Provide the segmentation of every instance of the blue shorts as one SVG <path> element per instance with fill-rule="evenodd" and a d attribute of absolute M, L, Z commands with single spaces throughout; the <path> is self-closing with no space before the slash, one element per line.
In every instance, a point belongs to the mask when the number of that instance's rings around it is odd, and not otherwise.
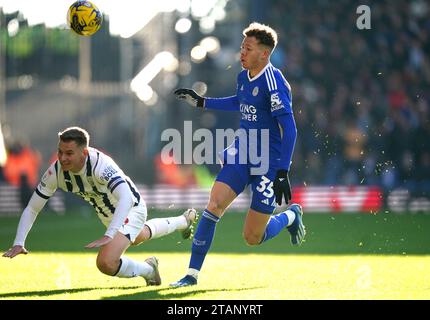
<path fill-rule="evenodd" d="M 273 188 L 273 182 L 276 176 L 276 169 L 271 167 L 269 169 L 265 175 L 250 175 L 250 167 L 246 164 L 224 164 L 215 181 L 223 182 L 232 188 L 237 195 L 243 192 L 246 186 L 250 183 L 252 192 L 252 200 L 250 208 L 261 213 L 272 214 L 276 208 L 275 198 Z"/>

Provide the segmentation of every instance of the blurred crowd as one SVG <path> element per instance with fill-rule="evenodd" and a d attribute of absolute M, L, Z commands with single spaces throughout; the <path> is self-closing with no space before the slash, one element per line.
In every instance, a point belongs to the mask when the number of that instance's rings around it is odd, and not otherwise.
<path fill-rule="evenodd" d="M 0 185 L 3 183 L 19 188 L 19 201 L 23 209 L 25 207 L 33 192 L 39 180 L 39 174 L 41 163 L 41 156 L 39 152 L 35 150 L 27 143 L 17 139 L 6 146 L 7 159 L 4 164 L 0 164 Z"/>
<path fill-rule="evenodd" d="M 292 86 L 293 104 L 298 134 L 290 177 L 295 186 L 318 185 L 378 185 L 388 191 L 402 187 L 417 195 L 429 195 L 430 187 L 430 43 L 430 2 L 423 0 L 399 1 L 373 1 L 367 3 L 371 11 L 371 29 L 358 30 L 356 23 L 358 16 L 357 7 L 367 2 L 344 0 L 333 1 L 323 0 L 293 2 L 284 0 L 252 1 L 232 0 L 224 22 L 219 22 L 213 34 L 221 40 L 221 50 L 218 56 L 209 56 L 204 63 L 192 65 L 192 73 L 179 77 L 178 86 L 190 86 L 197 80 L 206 82 L 209 96 L 222 96 L 234 94 L 236 73 L 241 68 L 236 60 L 242 29 L 254 20 L 268 24 L 279 32 L 279 43 L 272 57 L 272 63 L 283 71 Z M 118 127 L 118 100 L 113 100 L 110 114 L 105 105 L 87 110 L 95 110 L 90 118 L 83 116 L 86 109 L 76 111 L 77 107 L 66 109 L 76 112 L 74 121 L 89 118 L 96 120 L 84 124 L 94 135 L 95 146 L 108 149 L 137 181 L 147 184 L 158 182 L 185 187 L 189 185 L 209 186 L 219 166 L 167 165 L 160 163 L 157 153 L 163 146 L 156 127 L 150 130 L 150 142 L 143 143 L 140 129 L 130 129 L 129 135 L 135 137 L 134 143 L 144 146 L 143 156 L 130 147 L 130 152 L 117 152 L 125 147 L 117 130 L 105 130 L 113 126 Z M 183 128 L 183 120 L 196 119 L 195 128 L 237 128 L 240 115 L 207 112 L 201 113 L 182 107 L 175 108 L 177 101 L 167 91 L 165 97 L 169 112 L 147 112 L 144 119 L 150 119 L 145 125 L 151 125 Z M 20 179 L 27 179 L 28 186 L 35 187 L 33 175 L 13 168 L 29 168 L 24 164 L 10 167 L 10 163 L 1 171 L 4 180 L 14 185 Z M 26 58 L 8 57 L 8 76 L 37 72 L 24 66 L 35 65 L 33 54 Z M 190 45 L 193 36 L 199 41 L 203 35 L 193 29 L 191 33 L 177 38 L 182 47 Z M 94 50 L 105 50 L 111 36 L 106 31 L 93 44 Z M 59 56 L 58 61 L 67 61 L 68 67 L 76 71 L 77 53 L 74 50 L 73 63 L 70 57 Z M 10 92 L 7 96 L 11 113 L 14 107 L 14 94 Z M 35 149 L 41 150 L 44 144 L 32 142 Z M 100 68 L 99 59 L 94 59 L 94 70 Z M 118 61 L 117 55 L 108 54 L 109 60 Z M 11 146 L 10 155 L 18 152 Z M 39 71 L 41 79 L 46 67 Z M 33 160 L 39 169 L 40 160 Z M 45 92 L 34 88 L 42 96 Z M 65 118 L 59 110 L 59 119 Z M 59 68 L 61 75 L 66 71 Z"/>
<path fill-rule="evenodd" d="M 380 1 L 369 4 L 371 11 L 371 30 L 359 30 L 356 26 L 358 3 L 345 0 L 338 1 L 334 4 L 330 1 L 310 1 L 296 2 L 273 0 L 270 12 L 270 25 L 279 31 L 279 44 L 272 58 L 272 63 L 283 70 L 292 86 L 295 117 L 298 129 L 298 138 L 293 161 L 291 177 L 294 184 L 331 185 L 347 184 L 380 185 L 387 191 L 399 187 L 407 188 L 413 194 L 429 194 L 430 188 L 430 41 L 430 4 L 425 1 Z"/>

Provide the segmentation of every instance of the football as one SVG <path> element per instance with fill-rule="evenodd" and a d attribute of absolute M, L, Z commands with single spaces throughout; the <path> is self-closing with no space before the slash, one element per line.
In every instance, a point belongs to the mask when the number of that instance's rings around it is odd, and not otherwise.
<path fill-rule="evenodd" d="M 75 1 L 69 8 L 67 15 L 67 20 L 68 24 L 73 31 L 77 34 L 83 36 L 90 36 L 96 33 L 100 29 L 103 19 L 102 13 L 100 11 L 92 2 L 88 1 Z"/>

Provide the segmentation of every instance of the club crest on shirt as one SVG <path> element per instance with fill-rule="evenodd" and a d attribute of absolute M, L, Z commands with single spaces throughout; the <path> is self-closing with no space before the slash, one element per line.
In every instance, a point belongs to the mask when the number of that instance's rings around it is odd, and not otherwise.
<path fill-rule="evenodd" d="M 259 89 L 257 85 L 256 88 L 255 86 L 252 92 L 252 95 L 255 96 L 257 96 L 259 91 Z"/>
<path fill-rule="evenodd" d="M 271 112 L 273 112 L 282 108 L 284 108 L 284 106 L 278 94 L 278 92 L 271 94 Z"/>

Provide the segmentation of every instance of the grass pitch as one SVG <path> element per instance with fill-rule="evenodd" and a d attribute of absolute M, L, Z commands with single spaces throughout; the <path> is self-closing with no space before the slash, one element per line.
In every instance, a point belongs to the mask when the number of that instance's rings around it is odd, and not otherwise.
<path fill-rule="evenodd" d="M 177 280 L 184 275 L 188 265 L 191 242 L 182 240 L 179 234 L 173 234 L 130 249 L 128 255 L 134 259 L 143 260 L 153 254 L 160 259 L 160 270 L 163 282 L 160 287 L 146 287 L 143 278 L 123 279 L 106 276 L 100 273 L 95 266 L 96 251 L 87 251 L 83 247 L 103 234 L 104 228 L 94 215 L 80 214 L 69 214 L 62 216 L 42 213 L 35 224 L 27 240 L 28 255 L 21 255 L 13 259 L 0 258 L 0 299 L 59 299 L 63 300 L 74 299 L 90 300 L 107 299 L 166 300 L 177 299 L 235 300 L 346 299 L 372 300 L 377 299 L 430 299 L 430 252 L 429 215 L 305 215 L 304 220 L 308 231 L 307 240 L 299 249 L 290 245 L 287 231 L 259 247 L 247 247 L 241 237 L 244 215 L 236 213 L 225 215 L 218 226 L 212 249 L 207 257 L 197 286 L 170 290 L 168 284 Z M 0 245 L 3 252 L 9 247 L 15 235 L 18 217 L 0 218 Z M 150 217 L 163 215 L 155 212 Z M 177 215 L 176 211 L 167 215 Z"/>
<path fill-rule="evenodd" d="M 188 253 L 155 253 L 160 260 L 160 270 L 163 282 L 160 287 L 146 287 L 144 278 L 123 279 L 105 276 L 98 272 L 95 266 L 95 254 L 75 253 L 34 253 L 11 260 L 2 260 L 0 266 L 0 299 L 81 299 L 85 300 L 104 299 L 140 299 L 145 300 L 158 299 L 253 300 L 338 299 L 430 299 L 430 256 L 341 256 L 250 254 L 213 254 L 208 256 L 197 286 L 187 288 L 171 289 L 168 284 L 182 277 L 188 263 Z M 131 257 L 142 260 L 148 255 L 132 253 Z M 263 265 L 265 272 L 261 271 Z"/>

